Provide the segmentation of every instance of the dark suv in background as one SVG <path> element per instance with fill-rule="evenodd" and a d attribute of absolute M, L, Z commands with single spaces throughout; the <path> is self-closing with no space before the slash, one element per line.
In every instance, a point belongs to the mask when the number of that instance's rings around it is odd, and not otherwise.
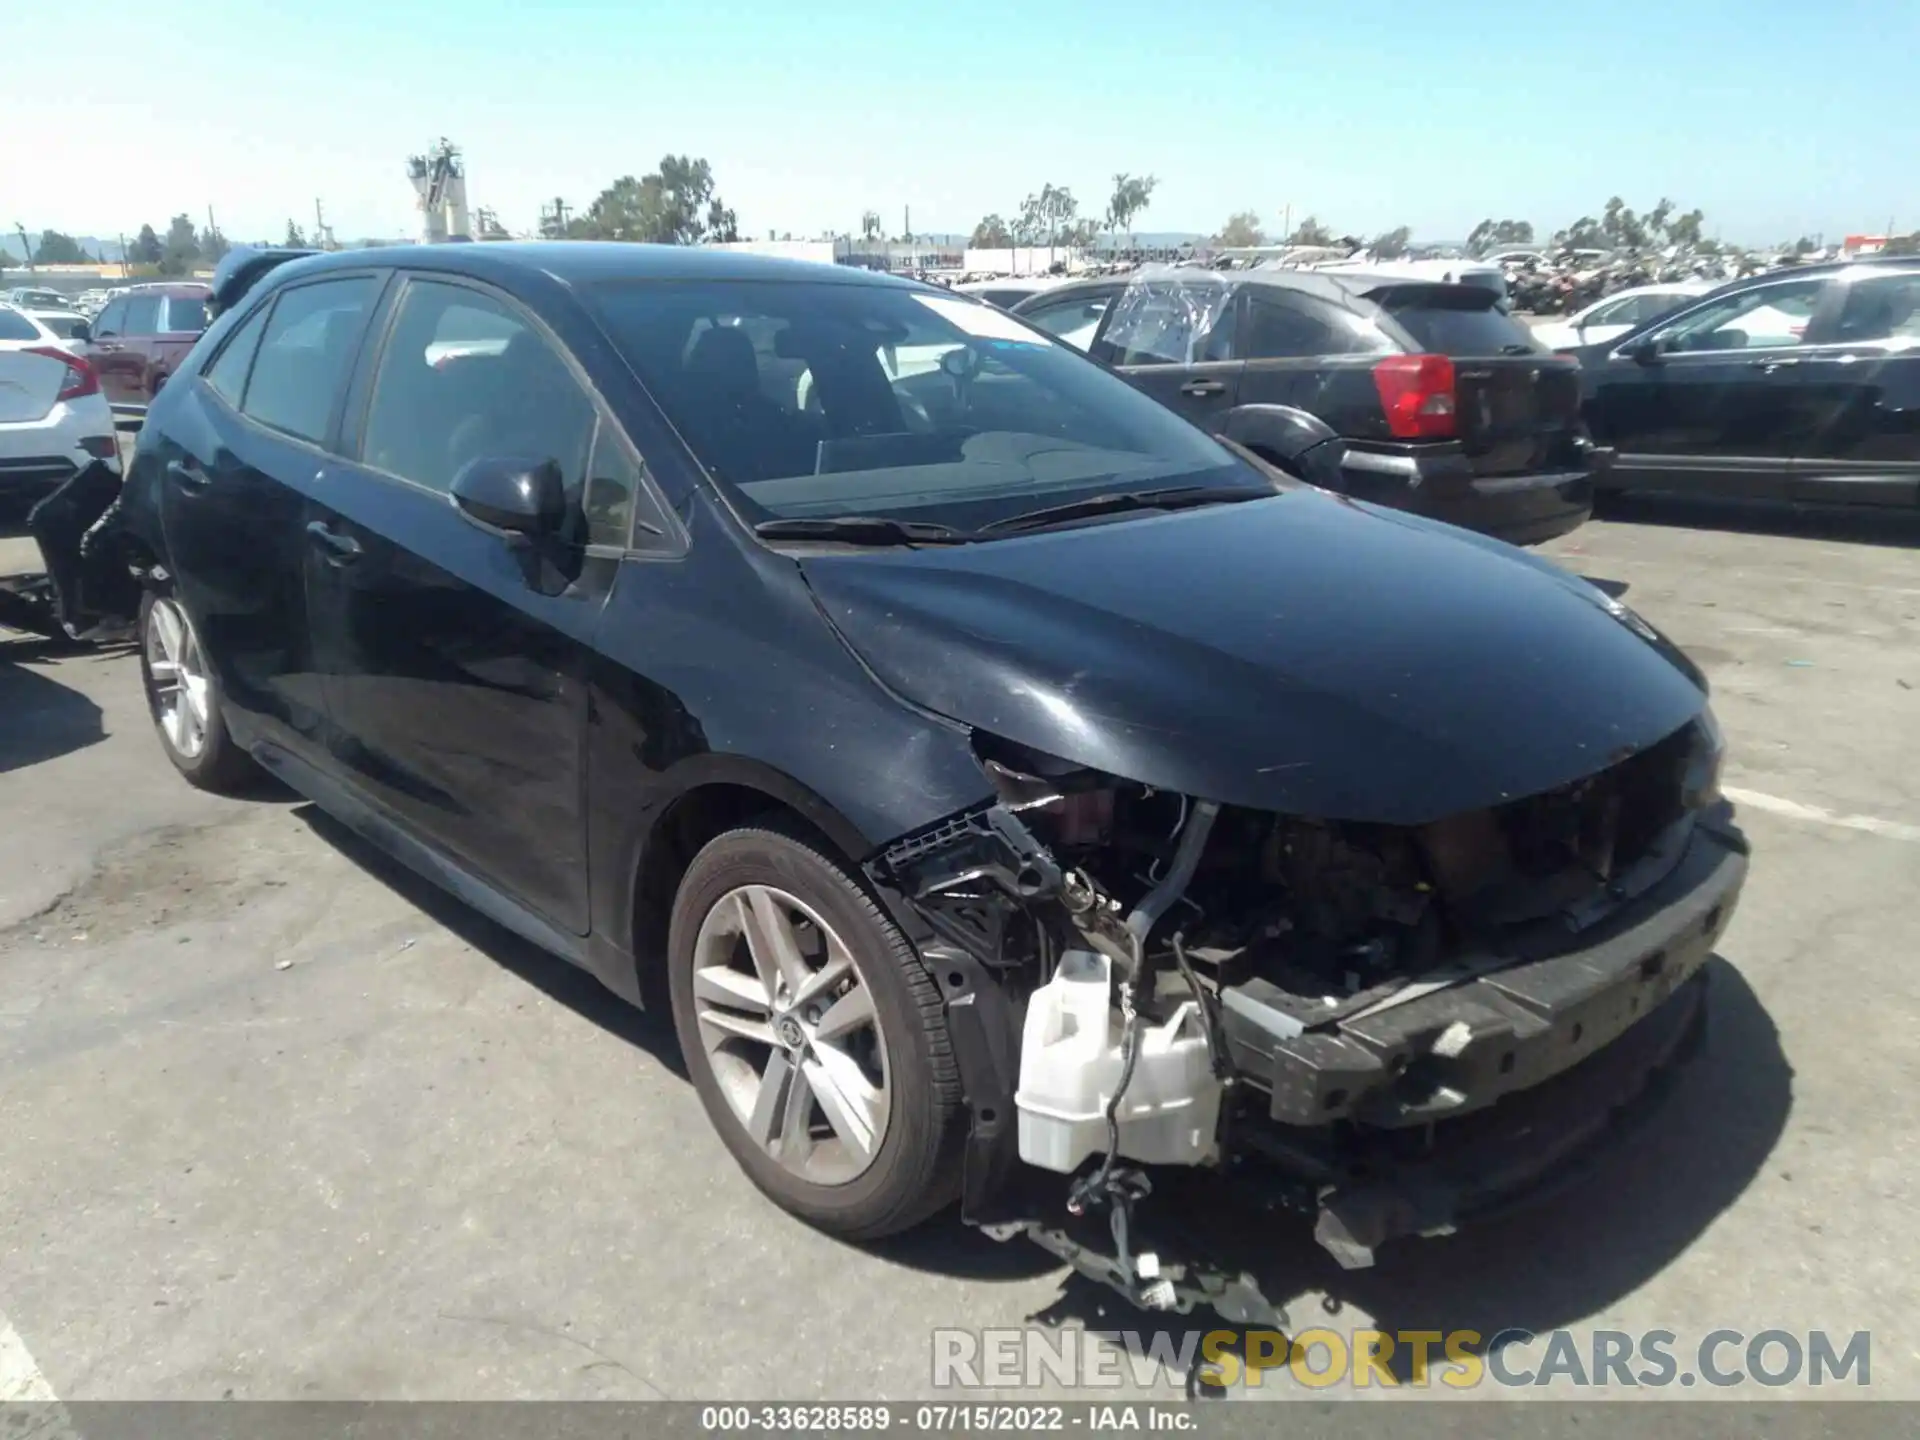
<path fill-rule="evenodd" d="M 1577 528 L 1591 513 L 1593 474 L 1605 456 L 1595 450 L 1581 421 L 1579 363 L 1548 351 L 1481 286 L 1422 282 L 1369 272 L 1177 270 L 1075 283 L 1047 290 L 1013 307 L 1019 317 L 1089 354 L 1195 422 L 1301 477 L 1363 500 L 1417 512 L 1522 545 L 1539 543 Z M 1318 437 L 1344 441 L 1319 452 L 1319 465 L 1304 464 Z M 1325 428 L 1302 430 L 1307 416 Z"/>
<path fill-rule="evenodd" d="M 209 286 L 184 282 L 138 286 L 108 302 L 85 332 L 85 355 L 94 367 L 118 420 L 137 420 L 207 327 Z"/>
<path fill-rule="evenodd" d="M 1605 482 L 1608 487 L 1771 501 L 1848 502 L 1910 507 L 1920 503 L 1920 258 L 1789 267 L 1733 283 L 1608 343 L 1579 350 L 1588 424 L 1620 457 Z"/>

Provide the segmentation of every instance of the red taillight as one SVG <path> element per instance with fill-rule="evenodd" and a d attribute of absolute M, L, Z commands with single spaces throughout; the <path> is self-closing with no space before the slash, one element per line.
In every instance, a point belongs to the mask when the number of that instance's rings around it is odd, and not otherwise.
<path fill-rule="evenodd" d="M 100 393 L 98 376 L 93 366 L 84 358 L 54 346 L 29 348 L 24 352 L 59 361 L 68 367 L 70 372 L 56 397 L 56 404 Z"/>
<path fill-rule="evenodd" d="M 1454 362 L 1446 355 L 1418 354 L 1385 357 L 1373 366 L 1373 376 L 1391 435 L 1403 439 L 1427 439 L 1452 438 L 1456 433 Z"/>

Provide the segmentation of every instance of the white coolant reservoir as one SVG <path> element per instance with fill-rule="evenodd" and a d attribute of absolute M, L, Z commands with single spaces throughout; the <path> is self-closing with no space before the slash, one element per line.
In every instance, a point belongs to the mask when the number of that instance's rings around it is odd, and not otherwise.
<path fill-rule="evenodd" d="M 1109 958 L 1095 952 L 1066 952 L 1052 979 L 1031 996 L 1023 1029 L 1017 1104 L 1020 1156 L 1029 1164 L 1061 1173 L 1073 1172 L 1089 1157 L 1104 1152 L 1107 1142 L 1105 1111 L 1123 1070 L 1123 1021 L 1113 1004 Z M 1212 1072 L 1205 1034 L 1196 1005 L 1190 1001 L 1159 1026 L 1143 1024 L 1135 1069 L 1117 1113 L 1120 1155 L 1145 1164 L 1195 1165 L 1214 1155 L 1222 1086 Z"/>

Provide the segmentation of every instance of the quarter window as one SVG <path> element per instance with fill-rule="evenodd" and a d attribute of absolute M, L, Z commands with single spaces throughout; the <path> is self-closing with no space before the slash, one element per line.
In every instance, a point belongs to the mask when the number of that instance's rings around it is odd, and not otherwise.
<path fill-rule="evenodd" d="M 206 371 L 205 378 L 208 385 L 230 403 L 238 407 L 244 390 L 248 371 L 264 328 L 266 309 L 262 308 L 249 317 L 232 336 Z"/>
<path fill-rule="evenodd" d="M 1843 343 L 1894 341 L 1913 343 L 1920 340 L 1920 275 L 1899 275 L 1860 280 L 1851 285 L 1837 328 L 1836 340 Z"/>
<path fill-rule="evenodd" d="M 280 294 L 266 323 L 241 407 L 244 413 L 262 423 L 316 443 L 325 439 L 336 399 L 343 388 L 358 348 L 359 336 L 379 285 L 373 277 L 354 277 L 301 285 Z"/>
<path fill-rule="evenodd" d="M 482 456 L 512 456 L 557 462 L 572 502 L 580 503 L 595 431 L 596 407 L 556 351 L 530 323 L 498 301 L 467 287 L 413 280 L 403 296 L 373 390 L 363 449 L 366 463 L 431 490 L 449 491 L 462 466 Z M 610 501 L 603 517 L 622 526 L 619 544 L 625 544 L 624 511 Z"/>

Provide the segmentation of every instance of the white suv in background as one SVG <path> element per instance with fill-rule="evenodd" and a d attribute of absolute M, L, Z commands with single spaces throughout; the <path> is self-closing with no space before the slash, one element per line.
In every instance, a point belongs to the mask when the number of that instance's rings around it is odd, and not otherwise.
<path fill-rule="evenodd" d="M 10 305 L 0 304 L 0 508 L 17 509 L 40 499 L 97 459 L 118 469 L 119 459 L 111 411 L 92 365 L 34 317 Z"/>

